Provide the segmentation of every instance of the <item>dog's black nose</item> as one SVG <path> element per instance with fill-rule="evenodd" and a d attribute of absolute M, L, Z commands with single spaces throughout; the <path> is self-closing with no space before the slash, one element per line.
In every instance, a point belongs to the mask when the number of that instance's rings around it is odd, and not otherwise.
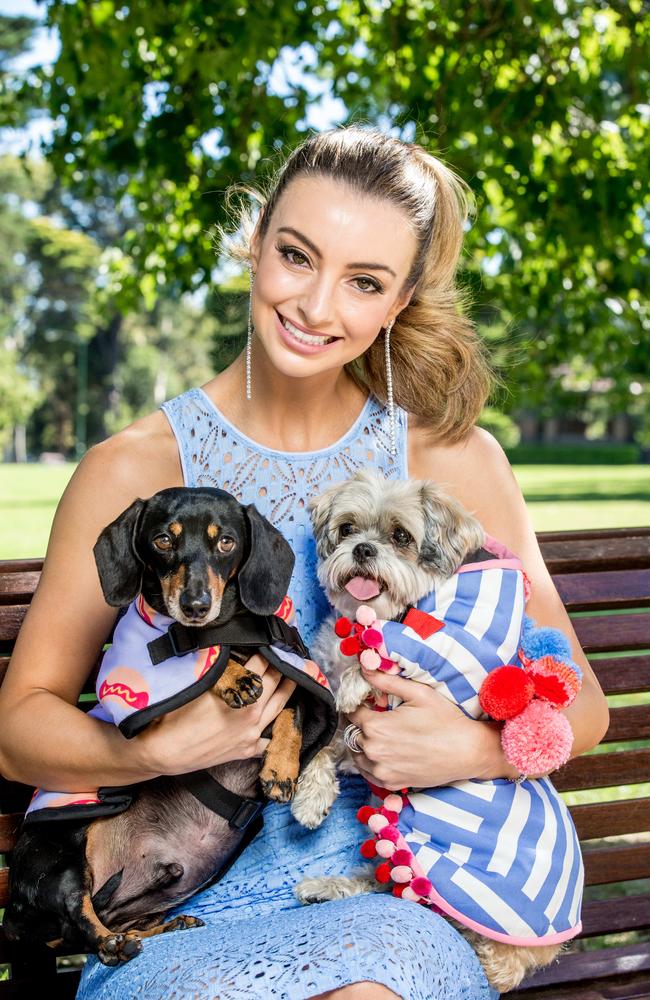
<path fill-rule="evenodd" d="M 186 617 L 199 620 L 205 618 L 211 606 L 212 601 L 210 595 L 206 590 L 198 594 L 190 594 L 186 592 L 180 595 L 179 603 L 181 610 Z"/>
<path fill-rule="evenodd" d="M 356 545 L 353 550 L 353 557 L 359 562 L 363 562 L 377 555 L 377 548 L 368 542 L 363 542 Z"/>

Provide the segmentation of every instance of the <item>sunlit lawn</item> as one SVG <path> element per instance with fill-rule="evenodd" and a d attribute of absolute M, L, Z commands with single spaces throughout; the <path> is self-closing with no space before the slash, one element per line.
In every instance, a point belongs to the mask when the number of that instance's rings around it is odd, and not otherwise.
<path fill-rule="evenodd" d="M 650 465 L 624 466 L 559 466 L 523 465 L 514 469 L 530 507 L 536 530 L 547 530 L 650 525 Z M 60 466 L 0 464 L 0 558 L 38 557 L 44 554 L 55 507 L 75 467 L 72 463 Z"/>

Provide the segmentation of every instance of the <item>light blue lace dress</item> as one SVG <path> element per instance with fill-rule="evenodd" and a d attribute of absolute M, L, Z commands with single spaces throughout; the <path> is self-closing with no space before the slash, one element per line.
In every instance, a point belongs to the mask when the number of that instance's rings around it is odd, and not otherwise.
<path fill-rule="evenodd" d="M 191 1000 L 303 1000 L 352 983 L 367 980 L 383 984 L 405 1000 L 487 1000 L 495 997 L 470 946 L 445 920 L 422 906 L 385 895 L 366 895 L 304 907 L 294 898 L 294 886 L 304 875 L 348 874 L 362 866 L 359 849 L 363 834 L 355 812 L 369 798 L 364 780 L 355 776 L 343 779 L 341 795 L 321 829 L 307 832 L 293 820 L 288 807 L 270 803 L 265 812 L 265 827 L 223 879 L 177 910 L 204 919 L 206 927 L 162 935 L 145 941 L 143 953 L 130 963 L 110 970 L 91 957 L 84 970 L 78 1000 Z M 302 633 L 309 644 L 329 607 L 315 575 L 316 553 L 306 502 L 331 482 L 343 480 L 362 466 L 376 467 L 391 477 L 406 477 L 406 413 L 397 410 L 397 457 L 390 456 L 388 412 L 371 396 L 353 426 L 336 444 L 313 453 L 279 453 L 245 437 L 216 409 L 202 389 L 194 389 L 162 405 L 178 441 L 186 485 L 223 487 L 245 503 L 253 503 L 284 533 L 297 555 L 290 593 L 295 602 Z"/>

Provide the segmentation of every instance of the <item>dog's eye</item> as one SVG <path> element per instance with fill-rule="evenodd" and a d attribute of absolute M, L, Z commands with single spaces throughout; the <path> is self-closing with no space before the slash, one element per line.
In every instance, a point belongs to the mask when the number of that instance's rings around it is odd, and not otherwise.
<path fill-rule="evenodd" d="M 348 537 L 354 533 L 354 525 L 347 522 L 339 526 L 339 537 L 342 538 Z"/>
<path fill-rule="evenodd" d="M 402 547 L 408 546 L 411 541 L 411 537 L 407 531 L 399 526 L 393 530 L 392 539 L 397 546 Z"/>
<path fill-rule="evenodd" d="M 153 540 L 153 544 L 155 548 L 162 552 L 168 552 L 172 547 L 172 541 L 169 535 L 163 533 L 157 536 Z"/>
<path fill-rule="evenodd" d="M 225 553 L 230 552 L 235 546 L 235 540 L 231 537 L 226 535 L 222 535 L 219 539 L 217 545 L 218 551 Z"/>

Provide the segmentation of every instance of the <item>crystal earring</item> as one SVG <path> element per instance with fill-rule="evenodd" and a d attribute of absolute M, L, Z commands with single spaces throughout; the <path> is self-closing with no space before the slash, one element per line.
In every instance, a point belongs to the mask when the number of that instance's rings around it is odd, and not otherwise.
<path fill-rule="evenodd" d="M 251 375 L 252 336 L 252 296 L 254 272 L 250 263 L 249 264 L 250 290 L 249 295 L 248 318 L 247 335 L 245 361 L 245 371 L 246 399 L 251 400 L 251 384 L 252 380 Z"/>
<path fill-rule="evenodd" d="M 397 455 L 396 440 L 396 430 L 395 409 L 393 391 L 393 380 L 392 367 L 390 353 L 390 334 L 394 320 L 389 323 L 385 329 L 385 366 L 386 388 L 387 405 L 389 418 L 390 442 L 390 451 L 393 456 Z"/>

